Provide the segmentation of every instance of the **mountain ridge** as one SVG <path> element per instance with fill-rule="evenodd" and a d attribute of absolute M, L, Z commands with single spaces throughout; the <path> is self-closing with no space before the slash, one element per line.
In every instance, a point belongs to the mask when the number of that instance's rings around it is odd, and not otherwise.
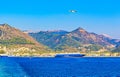
<path fill-rule="evenodd" d="M 26 33 L 23 32 L 18 29 L 15 28 L 7 24 L 0 24 L 0 51 L 5 48 L 7 49 L 3 51 L 8 52 L 13 52 L 13 50 L 16 54 L 17 51 L 21 51 L 18 53 L 24 52 L 22 51 L 27 52 L 28 50 L 28 54 L 30 52 L 34 52 L 32 51 L 37 52 L 43 52 L 49 50 L 46 45 L 45 47 L 44 45 L 39 43 L 33 38 Z"/>
<path fill-rule="evenodd" d="M 81 45 L 85 46 L 86 45 L 96 45 L 101 46 L 106 48 L 110 48 L 115 47 L 118 43 L 119 45 L 119 41 L 117 39 L 113 39 L 105 36 L 103 35 L 99 35 L 95 33 L 91 32 L 88 32 L 84 29 L 80 27 L 70 32 L 68 32 L 64 34 L 60 35 L 62 34 L 53 34 L 53 32 L 49 32 L 45 33 L 47 32 L 45 31 L 41 33 L 37 32 L 39 33 L 30 33 L 28 34 L 37 40 L 37 41 L 45 45 L 46 45 L 51 48 L 55 50 L 64 50 L 65 46 L 70 47 L 72 47 L 78 49 Z"/>

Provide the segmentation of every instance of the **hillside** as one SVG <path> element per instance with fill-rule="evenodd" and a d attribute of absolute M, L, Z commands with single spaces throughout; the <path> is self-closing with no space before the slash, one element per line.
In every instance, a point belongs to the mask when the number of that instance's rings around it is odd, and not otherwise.
<path fill-rule="evenodd" d="M 33 50 L 36 51 L 43 51 L 41 52 L 48 50 L 46 49 L 48 48 L 43 45 L 39 43 L 26 33 L 24 33 L 18 29 L 15 28 L 10 26 L 11 25 L 5 24 L 0 24 L 0 51 L 3 50 L 8 52 L 11 51 L 9 52 L 14 51 L 20 50 L 18 51 L 26 50 L 27 49 L 29 51 Z"/>
<path fill-rule="evenodd" d="M 101 49 L 109 49 L 114 47 L 119 44 L 119 40 L 110 38 L 103 35 L 99 35 L 95 33 L 92 33 L 88 32 L 82 28 L 80 28 L 80 27 L 70 32 L 65 31 L 67 32 L 61 34 L 60 33 L 56 33 L 56 31 L 52 32 L 48 31 L 44 31 L 36 33 L 29 33 L 29 35 L 30 35 L 38 41 L 38 42 L 48 46 L 49 47 L 55 50 L 64 50 L 69 49 L 69 51 L 73 49 L 75 51 L 79 50 L 86 51 L 90 50 L 95 51 L 97 51 Z"/>
<path fill-rule="evenodd" d="M 0 43 L 3 44 L 33 44 L 37 45 L 38 43 L 31 37 L 27 34 L 24 33 L 17 29 L 10 26 L 6 24 L 1 24 L 0 27 Z"/>

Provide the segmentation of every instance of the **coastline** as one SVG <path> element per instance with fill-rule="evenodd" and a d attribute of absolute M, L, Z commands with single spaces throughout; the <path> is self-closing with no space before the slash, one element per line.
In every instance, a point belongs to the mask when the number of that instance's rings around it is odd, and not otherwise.
<path fill-rule="evenodd" d="M 36 57 L 45 58 L 43 57 L 47 58 L 45 57 L 55 58 L 56 55 L 45 55 L 43 56 L 44 55 L 34 56 L 36 55 L 32 56 L 19 55 L 15 56 L 17 55 L 4 55 L 6 54 L 2 55 L 0 53 L 0 57 Z M 94 58 L 101 57 L 120 57 L 120 56 L 85 56 L 87 55 L 80 57 L 76 57 L 77 58 L 83 58 L 81 57 L 85 58 L 94 57 Z M 69 57 L 72 58 L 75 58 L 73 57 Z M 70 58 L 68 57 L 66 57 L 66 58 Z"/>

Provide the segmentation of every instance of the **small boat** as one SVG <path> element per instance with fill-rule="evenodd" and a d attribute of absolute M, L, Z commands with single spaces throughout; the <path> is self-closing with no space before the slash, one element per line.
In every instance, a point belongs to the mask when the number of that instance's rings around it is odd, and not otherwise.
<path fill-rule="evenodd" d="M 86 55 L 83 54 L 56 54 L 55 57 L 82 57 Z"/>

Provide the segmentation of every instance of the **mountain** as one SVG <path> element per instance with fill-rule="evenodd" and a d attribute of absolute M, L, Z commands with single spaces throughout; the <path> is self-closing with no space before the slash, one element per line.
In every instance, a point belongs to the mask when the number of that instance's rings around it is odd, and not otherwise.
<path fill-rule="evenodd" d="M 58 31 L 41 31 L 37 33 L 30 33 L 28 34 L 34 37 L 32 38 L 34 38 L 39 42 L 45 45 L 46 45 L 51 48 L 54 49 L 58 43 L 57 44 L 57 39 L 58 41 L 60 37 L 68 33 L 67 31 L 60 30 Z M 52 43 L 52 44 L 51 45 L 51 43 Z"/>
<path fill-rule="evenodd" d="M 35 44 L 36 45 L 40 43 L 38 43 L 31 37 L 29 35 L 24 33 L 17 29 L 12 27 L 7 24 L 1 24 L 0 27 L 0 44 Z"/>
<path fill-rule="evenodd" d="M 8 52 L 11 48 L 11 51 L 14 50 L 21 48 L 24 48 L 22 49 L 27 48 L 30 50 L 32 50 L 36 51 L 37 50 L 41 51 L 45 51 L 47 48 L 43 45 L 39 43 L 26 33 L 23 32 L 18 29 L 15 28 L 10 26 L 11 25 L 5 24 L 0 24 L 0 50 L 3 46 L 4 47 L 8 48 Z"/>
<path fill-rule="evenodd" d="M 94 33 L 87 32 L 87 31 L 80 27 L 70 32 L 61 31 L 57 32 L 59 31 L 44 31 L 36 33 L 29 33 L 29 35 L 36 39 L 38 42 L 48 46 L 49 47 L 55 50 L 59 50 L 72 49 L 82 49 L 82 51 L 85 50 L 85 51 L 89 49 L 94 50 L 99 50 L 101 48 L 111 48 L 115 46 L 119 43 L 119 41 L 115 39 L 112 39 L 103 35 L 99 35 Z"/>
<path fill-rule="evenodd" d="M 85 30 L 81 28 L 77 28 L 77 29 L 69 33 L 69 35 L 75 39 L 83 44 L 96 44 L 104 46 L 110 46 L 115 45 L 119 42 L 118 41 L 117 39 L 113 39 L 107 36 L 103 35 L 99 35 L 95 33 L 92 33 L 88 32 Z"/>

